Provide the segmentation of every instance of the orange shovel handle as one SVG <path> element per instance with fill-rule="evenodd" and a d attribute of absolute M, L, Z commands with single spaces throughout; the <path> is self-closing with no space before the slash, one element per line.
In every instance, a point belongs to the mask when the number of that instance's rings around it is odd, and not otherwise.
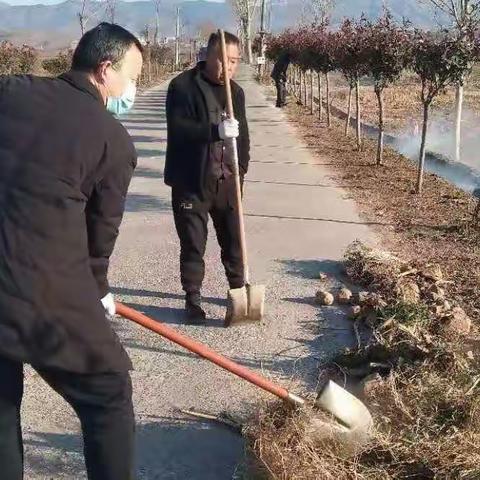
<path fill-rule="evenodd" d="M 217 353 L 203 344 L 192 339 L 165 325 L 160 322 L 156 321 L 137 311 L 120 303 L 116 302 L 116 313 L 121 316 L 138 324 L 160 335 L 194 353 L 195 353 L 226 370 L 238 376 L 264 390 L 269 392 L 284 400 L 294 403 L 299 403 L 300 399 L 283 388 L 275 384 L 264 377 L 255 373 L 233 361 Z"/>

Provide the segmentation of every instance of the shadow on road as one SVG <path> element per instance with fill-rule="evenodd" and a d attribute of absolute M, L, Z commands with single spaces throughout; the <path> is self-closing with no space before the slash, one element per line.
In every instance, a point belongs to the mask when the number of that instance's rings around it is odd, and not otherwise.
<path fill-rule="evenodd" d="M 178 294 L 166 292 L 160 292 L 148 290 L 140 289 L 134 289 L 123 287 L 113 287 L 111 292 L 117 295 L 129 296 L 144 297 L 153 297 L 163 299 L 185 300 L 183 299 L 185 298 L 184 294 Z M 202 301 L 208 303 L 224 307 L 226 307 L 227 303 L 226 299 L 217 297 L 202 297 Z"/>
<path fill-rule="evenodd" d="M 235 473 L 245 458 L 243 438 L 236 433 L 219 425 L 174 419 L 170 418 L 143 423 L 141 418 L 137 427 L 137 480 L 226 480 L 235 478 Z M 29 470 L 39 478 L 80 480 L 86 478 L 82 450 L 82 441 L 80 435 L 37 432 L 32 432 L 25 442 L 27 453 L 26 459 Z"/>
<path fill-rule="evenodd" d="M 148 178 L 155 178 L 162 179 L 165 177 L 164 176 L 163 172 L 145 167 L 137 167 L 135 170 L 134 175 L 135 177 Z"/>
<path fill-rule="evenodd" d="M 127 197 L 125 209 L 125 212 L 143 212 L 147 211 L 156 212 L 162 212 L 171 211 L 171 202 L 155 196 L 151 195 L 130 193 Z"/>
<path fill-rule="evenodd" d="M 166 150 L 153 148 L 152 149 L 146 148 L 137 148 L 136 150 L 138 158 L 145 158 L 162 157 L 166 154 Z"/>
<path fill-rule="evenodd" d="M 142 313 L 159 322 L 167 324 L 182 325 L 186 324 L 186 320 L 183 308 L 161 307 L 157 306 L 125 302 L 126 305 Z M 208 319 L 205 325 L 199 325 L 203 328 L 223 328 L 223 325 L 216 322 L 213 322 Z"/>

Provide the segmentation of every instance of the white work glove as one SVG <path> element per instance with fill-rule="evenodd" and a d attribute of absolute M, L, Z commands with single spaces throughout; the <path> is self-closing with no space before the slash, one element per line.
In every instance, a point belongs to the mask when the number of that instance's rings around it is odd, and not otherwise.
<path fill-rule="evenodd" d="M 228 118 L 223 121 L 219 124 L 219 137 L 223 140 L 234 138 L 237 138 L 239 135 L 239 124 L 237 120 Z"/>
<path fill-rule="evenodd" d="M 111 316 L 114 316 L 116 312 L 115 304 L 113 295 L 109 292 L 106 296 L 101 299 L 101 302 L 105 310 L 105 313 Z"/>

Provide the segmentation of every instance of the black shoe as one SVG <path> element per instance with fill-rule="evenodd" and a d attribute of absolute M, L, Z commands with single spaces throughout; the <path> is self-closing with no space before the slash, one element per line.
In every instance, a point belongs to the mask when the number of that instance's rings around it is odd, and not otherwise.
<path fill-rule="evenodd" d="M 185 308 L 186 317 L 188 323 L 193 324 L 204 324 L 206 320 L 206 315 L 205 311 L 201 308 L 201 299 L 199 295 L 188 295 L 188 293 L 186 297 Z"/>

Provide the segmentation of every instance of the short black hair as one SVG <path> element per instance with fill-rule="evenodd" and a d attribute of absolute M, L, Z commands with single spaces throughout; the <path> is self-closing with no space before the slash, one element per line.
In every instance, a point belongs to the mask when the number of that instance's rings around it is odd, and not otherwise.
<path fill-rule="evenodd" d="M 217 48 L 220 44 L 220 36 L 218 32 L 215 32 L 210 35 L 207 46 L 207 51 L 208 53 Z M 225 42 L 228 46 L 233 44 L 239 46 L 240 42 L 239 38 L 230 32 L 224 31 Z"/>
<path fill-rule="evenodd" d="M 88 72 L 94 72 L 104 61 L 111 61 L 114 66 L 120 64 L 127 52 L 134 44 L 143 55 L 143 47 L 137 37 L 119 25 L 103 22 L 87 32 L 83 35 L 78 44 L 73 55 L 72 66 L 73 70 Z"/>

